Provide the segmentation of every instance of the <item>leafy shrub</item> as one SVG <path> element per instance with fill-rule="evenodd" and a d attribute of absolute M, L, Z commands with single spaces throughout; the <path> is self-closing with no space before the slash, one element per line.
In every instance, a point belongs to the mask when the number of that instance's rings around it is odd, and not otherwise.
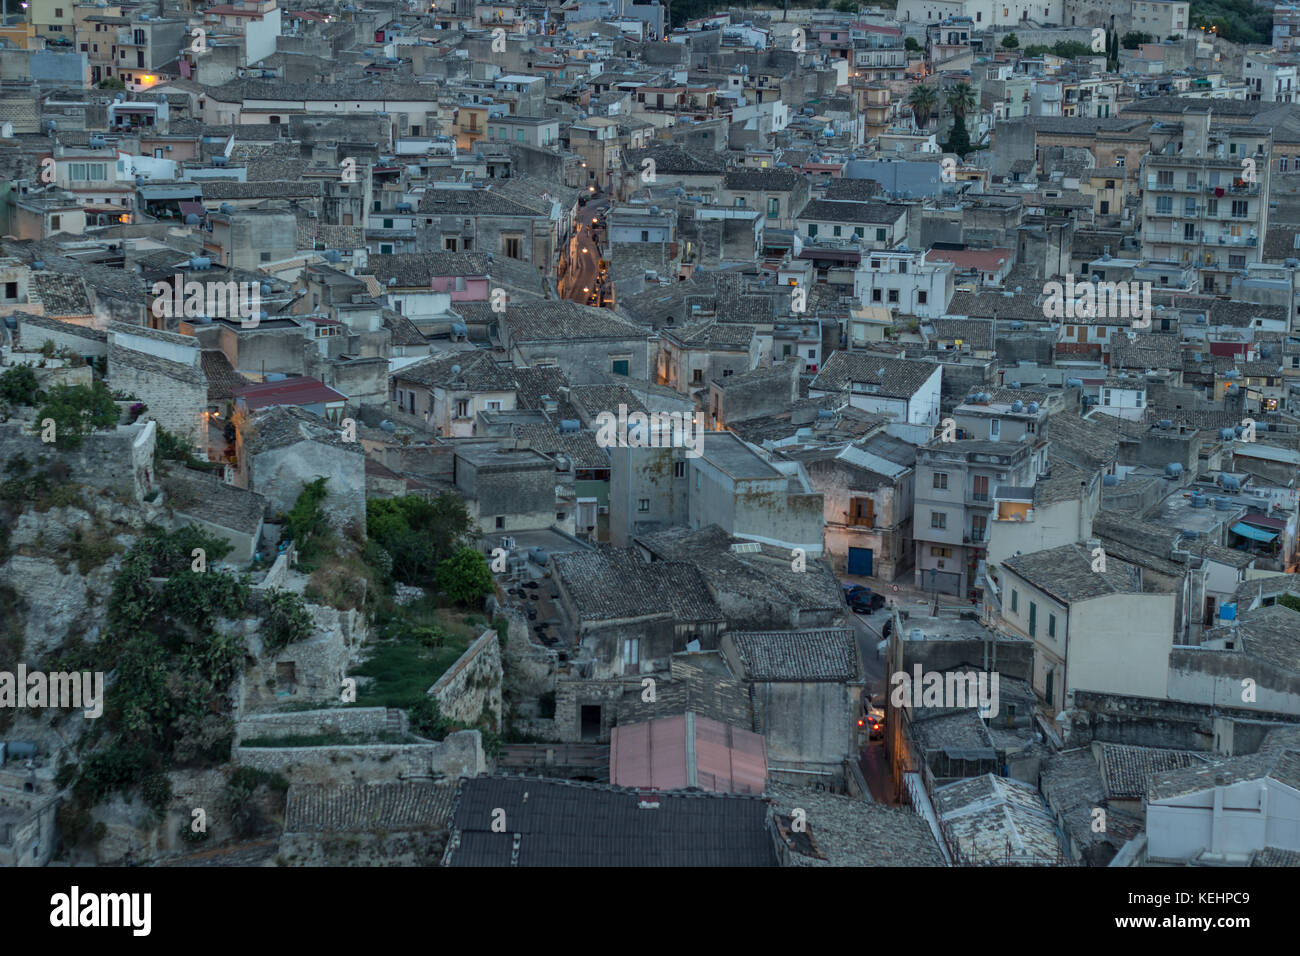
<path fill-rule="evenodd" d="M 494 587 L 493 576 L 483 555 L 471 548 L 462 548 L 438 565 L 436 577 L 438 585 L 454 603 L 464 605 L 478 605 L 486 595 L 493 593 Z"/>
<path fill-rule="evenodd" d="M 303 599 L 296 594 L 272 589 L 267 595 L 262 630 L 264 650 L 267 655 L 274 655 L 290 644 L 308 638 L 312 632 L 313 622 Z"/>
<path fill-rule="evenodd" d="M 38 395 L 38 380 L 33 369 L 27 365 L 17 365 L 0 374 L 0 397 L 12 405 L 35 405 Z"/>

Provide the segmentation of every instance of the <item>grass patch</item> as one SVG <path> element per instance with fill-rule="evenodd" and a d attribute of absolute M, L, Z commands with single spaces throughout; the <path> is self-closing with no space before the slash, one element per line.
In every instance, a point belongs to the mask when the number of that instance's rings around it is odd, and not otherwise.
<path fill-rule="evenodd" d="M 427 597 L 406 607 L 394 607 L 380 614 L 377 623 L 381 637 L 373 646 L 368 658 L 352 670 L 349 676 L 369 678 L 358 690 L 355 706 L 384 707 L 406 709 L 424 702 L 428 690 L 467 649 L 483 630 L 477 624 L 481 617 L 438 606 L 433 598 Z"/>

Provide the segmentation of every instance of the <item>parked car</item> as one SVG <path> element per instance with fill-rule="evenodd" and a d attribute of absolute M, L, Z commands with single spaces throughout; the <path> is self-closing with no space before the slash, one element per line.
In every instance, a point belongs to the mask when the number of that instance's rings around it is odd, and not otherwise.
<path fill-rule="evenodd" d="M 868 714 L 867 719 L 869 726 L 869 733 L 870 739 L 882 739 L 884 735 L 885 715 L 883 711 L 877 708 L 871 708 Z"/>
<path fill-rule="evenodd" d="M 850 597 L 848 602 L 850 607 L 854 612 L 868 615 L 885 606 L 886 601 L 883 595 L 874 592 L 865 588 Z"/>
<path fill-rule="evenodd" d="M 884 734 L 885 715 L 883 710 L 875 706 L 870 697 L 864 697 L 862 702 L 863 710 L 858 720 L 859 730 L 865 730 L 870 740 L 882 739 Z"/>

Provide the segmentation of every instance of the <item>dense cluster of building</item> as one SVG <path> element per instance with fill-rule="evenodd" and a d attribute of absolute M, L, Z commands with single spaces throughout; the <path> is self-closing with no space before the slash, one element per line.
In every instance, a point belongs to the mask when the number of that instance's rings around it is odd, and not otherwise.
<path fill-rule="evenodd" d="M 134 468 L 133 498 L 145 509 L 159 491 L 149 453 L 164 432 L 185 441 L 201 469 L 170 470 L 167 519 L 218 530 L 245 566 L 275 552 L 278 522 L 313 476 L 330 476 L 329 520 L 364 533 L 368 500 L 457 495 L 497 584 L 487 609 L 507 625 L 484 635 L 430 692 L 448 710 L 481 702 L 517 737 L 486 753 L 476 729 L 458 743 L 412 744 L 390 763 L 294 765 L 277 854 L 321 861 L 324 847 L 369 836 L 368 862 L 461 865 L 1300 865 L 1300 288 L 1300 96 L 1294 7 L 1279 6 L 1268 47 L 1238 46 L 1193 23 L 1186 0 L 899 0 L 896 9 L 726 10 L 686 22 L 659 0 L 355 2 L 32 0 L 0 26 L 0 370 L 31 365 L 44 387 L 106 380 L 130 422 L 94 436 L 69 466 L 80 481 Z M 303 723 L 365 651 L 349 612 L 328 609 L 319 639 L 262 662 L 291 692 L 242 692 L 241 738 Z M 45 863 L 56 847 L 58 788 L 33 747 L 1 747 L 0 862 Z M 1 408 L 0 454 L 37 442 L 33 408 Z M 39 559 L 16 549 L 0 571 L 17 579 Z M 380 713 L 353 728 L 407 729 Z"/>

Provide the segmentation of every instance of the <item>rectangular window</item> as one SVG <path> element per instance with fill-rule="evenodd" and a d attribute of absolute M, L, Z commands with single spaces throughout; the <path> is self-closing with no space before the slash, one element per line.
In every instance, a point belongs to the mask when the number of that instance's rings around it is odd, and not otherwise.
<path fill-rule="evenodd" d="M 1246 200 L 1233 200 L 1232 205 L 1232 218 L 1247 218 L 1249 205 Z"/>
<path fill-rule="evenodd" d="M 1162 215 L 1172 215 L 1172 198 L 1168 196 L 1158 196 L 1156 204 L 1156 213 Z"/>
<path fill-rule="evenodd" d="M 874 527 L 874 499 L 863 497 L 852 497 L 850 501 L 850 524 L 855 526 Z"/>
<path fill-rule="evenodd" d="M 1049 614 L 1048 627 L 1048 636 L 1055 639 L 1056 633 L 1056 616 L 1053 614 Z"/>
<path fill-rule="evenodd" d="M 1037 612 L 1036 603 L 1031 601 L 1029 604 L 1029 612 L 1028 633 L 1032 637 L 1036 635 L 1036 622 Z"/>
<path fill-rule="evenodd" d="M 987 501 L 989 498 L 989 478 L 985 475 L 975 475 L 973 479 L 972 496 L 975 501 Z"/>
<path fill-rule="evenodd" d="M 468 400 L 459 400 L 456 404 L 456 418 L 464 419 L 468 417 L 468 411 L 469 405 Z"/>
<path fill-rule="evenodd" d="M 918 304 L 922 305 L 927 304 L 928 298 L 926 291 L 918 291 L 917 295 L 918 297 Z"/>
<path fill-rule="evenodd" d="M 503 237 L 503 253 L 507 258 L 520 259 L 521 243 L 521 237 Z"/>
<path fill-rule="evenodd" d="M 1011 601 L 1010 606 L 1012 613 L 1018 613 L 1018 591 L 1011 589 Z"/>
<path fill-rule="evenodd" d="M 990 420 L 990 440 L 999 440 L 1000 436 L 1000 419 L 994 418 Z"/>
<path fill-rule="evenodd" d="M 935 546 L 931 546 L 930 551 L 931 556 L 938 558 L 950 558 L 952 554 L 951 548 Z"/>
<path fill-rule="evenodd" d="M 611 365 L 611 373 L 625 376 L 629 375 L 629 366 L 630 360 L 626 359 L 613 359 Z"/>
<path fill-rule="evenodd" d="M 779 214 L 779 200 L 776 198 L 768 198 L 767 218 L 772 219 L 778 218 Z"/>
<path fill-rule="evenodd" d="M 948 485 L 948 477 L 947 473 L 935 472 L 933 475 L 933 489 L 947 489 Z"/>
<path fill-rule="evenodd" d="M 686 463 L 683 461 L 678 461 L 674 463 L 674 478 L 681 479 L 686 477 Z"/>
<path fill-rule="evenodd" d="M 876 240 L 882 242 L 886 241 L 887 235 L 887 231 L 882 228 L 876 230 Z"/>
<path fill-rule="evenodd" d="M 650 510 L 650 499 L 639 499 L 638 506 L 638 512 L 643 513 L 648 513 Z"/>
<path fill-rule="evenodd" d="M 931 512 L 931 528 L 936 529 L 946 529 L 946 512 Z"/>

